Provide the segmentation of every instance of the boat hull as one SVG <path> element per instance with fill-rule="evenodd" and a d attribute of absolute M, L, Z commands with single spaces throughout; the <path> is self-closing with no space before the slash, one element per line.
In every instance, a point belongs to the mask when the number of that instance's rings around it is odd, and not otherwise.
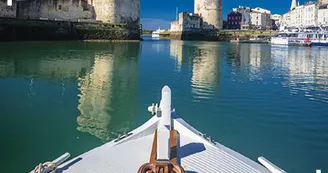
<path fill-rule="evenodd" d="M 276 45 L 289 45 L 289 42 L 287 38 L 271 38 L 271 39 L 270 43 Z"/>
<path fill-rule="evenodd" d="M 326 42 L 312 42 L 312 46 L 328 46 L 328 41 L 324 41 Z"/>

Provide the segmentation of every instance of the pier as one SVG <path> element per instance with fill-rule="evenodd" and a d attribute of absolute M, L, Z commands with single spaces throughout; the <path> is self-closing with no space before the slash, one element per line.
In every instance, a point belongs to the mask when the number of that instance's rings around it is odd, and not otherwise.
<path fill-rule="evenodd" d="M 167 31 L 160 33 L 160 37 L 164 39 L 183 40 L 194 40 L 215 41 L 228 41 L 236 39 L 236 35 L 237 36 L 241 39 L 260 38 L 266 38 L 279 33 L 276 31 L 267 30 L 269 31 L 248 30 L 210 30 L 208 31 L 201 31 L 203 32 L 195 31 L 174 31 L 176 32 Z"/>

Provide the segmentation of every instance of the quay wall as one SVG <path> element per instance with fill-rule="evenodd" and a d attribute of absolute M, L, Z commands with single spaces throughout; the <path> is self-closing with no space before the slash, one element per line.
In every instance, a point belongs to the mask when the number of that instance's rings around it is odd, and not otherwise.
<path fill-rule="evenodd" d="M 218 31 L 187 31 L 181 32 L 173 31 L 175 32 L 166 31 L 160 34 L 160 37 L 164 39 L 181 40 L 193 40 L 214 41 L 228 41 L 236 39 L 236 35 L 237 36 L 241 39 L 246 38 L 254 38 L 265 37 L 269 37 L 275 34 L 277 34 L 277 31 L 267 31 L 247 30 L 222 30 Z"/>
<path fill-rule="evenodd" d="M 122 24 L 115 24 L 96 22 L 83 22 L 61 21 L 37 20 L 16 19 L 6 18 L 0 18 L 0 41 L 13 41 L 36 40 L 140 40 L 140 29 L 136 25 Z"/>

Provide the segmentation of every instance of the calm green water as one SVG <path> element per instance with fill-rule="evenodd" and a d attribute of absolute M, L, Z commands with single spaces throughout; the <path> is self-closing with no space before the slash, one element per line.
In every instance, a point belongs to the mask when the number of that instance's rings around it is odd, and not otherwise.
<path fill-rule="evenodd" d="M 186 121 L 223 144 L 253 159 L 264 156 L 289 172 L 304 173 L 314 173 L 316 169 L 322 169 L 323 173 L 328 171 L 328 48 L 281 47 L 253 44 L 237 44 L 209 42 L 192 42 L 152 40 L 147 40 L 140 43 L 94 43 L 72 42 L 44 42 L 0 43 L 0 110 L 1 172 L 27 172 L 40 162 L 51 160 L 65 152 L 69 152 L 74 156 L 80 154 L 135 128 L 151 117 L 146 106 L 159 100 L 161 88 L 166 84 L 170 86 L 173 92 L 173 103 L 177 111 Z"/>

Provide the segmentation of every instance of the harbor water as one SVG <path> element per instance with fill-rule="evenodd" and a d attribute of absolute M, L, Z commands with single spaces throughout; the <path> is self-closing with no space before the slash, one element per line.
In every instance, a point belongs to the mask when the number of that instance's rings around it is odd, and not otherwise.
<path fill-rule="evenodd" d="M 319 168 L 324 173 L 328 171 L 328 47 L 295 47 L 273 46 L 265 44 L 245 44 L 210 42 L 155 40 L 146 39 L 141 42 L 118 42 L 114 43 L 78 42 L 20 42 L 0 43 L 0 106 L 1 172 L 12 173 L 30 172 L 38 163 L 52 160 L 64 153 L 68 152 L 75 156 L 101 145 L 139 126 L 151 117 L 146 108 L 154 102 L 159 102 L 161 88 L 165 85 L 171 86 L 172 92 L 172 101 L 177 113 L 193 126 L 222 144 L 254 160 L 259 156 L 263 156 L 285 170 L 292 173 L 313 173 Z"/>

